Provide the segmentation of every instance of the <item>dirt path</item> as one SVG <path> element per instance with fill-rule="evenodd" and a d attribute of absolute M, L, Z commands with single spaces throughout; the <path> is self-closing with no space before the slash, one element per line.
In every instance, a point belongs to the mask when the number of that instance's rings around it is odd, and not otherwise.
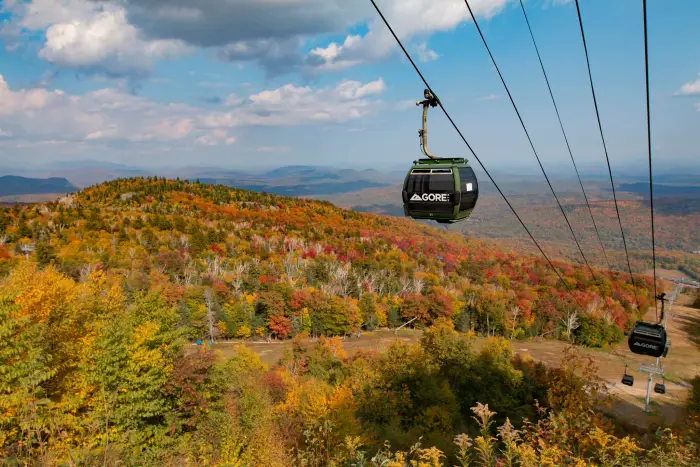
<path fill-rule="evenodd" d="M 362 333 L 360 338 L 354 337 L 348 337 L 343 340 L 343 347 L 349 356 L 359 350 L 367 351 L 372 350 L 382 352 L 397 338 L 396 334 L 390 330 L 378 330 L 380 331 Z M 259 342 L 244 342 L 245 346 L 253 350 L 260 356 L 261 360 L 270 365 L 277 363 L 284 353 L 285 349 L 291 349 L 292 345 L 291 341 L 287 341 Z M 405 342 L 413 343 L 418 342 L 422 333 L 418 331 L 410 329 L 404 329 L 398 332 L 398 338 Z M 241 342 L 230 341 L 232 342 L 216 342 L 213 349 L 220 350 L 225 357 L 231 355 L 235 346 L 240 344 Z"/>
<path fill-rule="evenodd" d="M 613 349 L 581 349 L 584 353 L 593 356 L 599 369 L 599 375 L 607 382 L 611 393 L 618 399 L 612 409 L 612 413 L 642 429 L 646 429 L 652 425 L 677 426 L 683 420 L 690 379 L 700 374 L 700 310 L 687 307 L 691 300 L 689 296 L 681 295 L 669 315 L 668 328 L 672 344 L 667 359 L 661 359 L 666 373 L 666 395 L 652 393 L 650 414 L 643 411 L 647 387 L 647 376 L 638 372 L 640 364 L 653 364 L 656 359 L 635 355 L 629 351 L 626 340 L 619 344 Z M 538 339 L 530 341 L 512 341 L 515 353 L 527 353 L 537 360 L 551 366 L 558 364 L 568 344 L 564 342 Z M 384 351 L 396 337 L 392 330 L 381 330 L 364 334 L 360 337 L 346 338 L 343 342 L 346 353 L 351 354 L 358 350 Z M 291 347 L 291 341 L 278 342 L 246 342 L 246 346 L 257 352 L 265 363 L 274 364 L 282 357 L 284 350 Z M 422 332 L 408 329 L 399 331 L 398 337 L 406 342 L 418 342 Z M 214 347 L 229 356 L 238 342 L 216 343 Z M 620 383 L 626 364 L 629 372 L 635 377 L 634 386 L 628 387 Z M 485 343 L 486 338 L 473 338 L 474 347 L 478 349 Z M 654 321 L 653 308 L 646 319 Z M 655 377 L 653 384 L 660 381 Z"/>

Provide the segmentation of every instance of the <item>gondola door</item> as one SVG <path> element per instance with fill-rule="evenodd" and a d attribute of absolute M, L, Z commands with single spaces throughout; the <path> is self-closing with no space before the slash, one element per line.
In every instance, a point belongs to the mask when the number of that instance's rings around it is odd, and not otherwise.
<path fill-rule="evenodd" d="M 433 216 L 448 217 L 453 215 L 455 204 L 457 200 L 455 194 L 455 181 L 452 169 L 428 169 L 414 168 L 407 178 L 404 193 L 404 202 L 411 217 L 418 216 L 422 218 L 429 218 Z"/>

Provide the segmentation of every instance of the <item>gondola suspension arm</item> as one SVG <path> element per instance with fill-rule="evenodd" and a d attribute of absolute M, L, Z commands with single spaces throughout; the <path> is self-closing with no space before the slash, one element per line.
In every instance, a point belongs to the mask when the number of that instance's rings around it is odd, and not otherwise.
<path fill-rule="evenodd" d="M 431 93 L 429 89 L 425 89 L 424 94 L 425 101 L 417 102 L 416 105 L 418 106 L 422 105 L 423 107 L 422 129 L 417 133 L 419 133 L 421 149 L 422 153 L 429 157 L 431 159 L 439 159 L 429 151 L 427 143 L 427 119 L 429 107 L 436 107 L 439 102 L 438 98 Z"/>
<path fill-rule="evenodd" d="M 657 300 L 661 302 L 661 315 L 657 323 L 659 325 L 663 324 L 664 327 L 666 327 L 666 323 L 664 322 L 665 310 L 665 302 L 668 301 L 665 297 L 666 293 L 662 293 L 655 297 L 656 299 Z"/>

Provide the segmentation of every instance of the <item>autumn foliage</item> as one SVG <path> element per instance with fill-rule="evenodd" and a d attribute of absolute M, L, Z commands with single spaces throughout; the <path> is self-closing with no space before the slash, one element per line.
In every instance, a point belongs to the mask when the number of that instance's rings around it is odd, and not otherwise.
<path fill-rule="evenodd" d="M 562 283 L 544 261 L 400 219 L 391 219 L 337 209 L 329 204 L 161 179 L 114 180 L 50 204 L 0 209 L 0 457 L 13 465 L 194 465 L 334 466 L 543 465 L 650 465 L 662 458 L 693 459 L 693 433 L 658 434 L 647 453 L 638 440 L 614 435 L 613 426 L 599 414 L 598 400 L 589 396 L 599 388 L 594 369 L 573 353 L 554 371 L 515 353 L 506 338 L 543 336 L 602 346 L 617 339 L 636 316 L 635 295 L 643 309 L 649 302 L 649 281 L 636 277 L 637 288 L 617 273 L 597 270 L 595 278 L 579 267 L 556 263 L 567 283 Z M 399 326 L 409 321 L 424 330 L 420 344 L 408 345 L 398 340 L 383 352 L 346 354 L 340 336 L 387 326 Z M 266 365 L 247 347 L 238 344 L 228 360 L 193 342 L 200 340 L 292 339 L 289 348 L 275 365 Z M 480 351 L 474 349 L 468 335 L 487 334 L 491 337 Z"/>
<path fill-rule="evenodd" d="M 29 252 L 32 259 L 43 266 L 50 264 L 73 280 L 84 281 L 92 271 L 101 270 L 121 285 L 126 296 L 155 291 L 176 308 L 182 327 L 190 339 L 265 337 L 285 339 L 306 331 L 313 335 L 342 335 L 385 326 L 397 326 L 412 320 L 411 326 L 423 327 L 442 317 L 450 317 L 459 329 L 491 335 L 559 338 L 593 346 L 604 346 L 621 338 L 622 333 L 651 302 L 649 280 L 643 276 L 635 277 L 636 289 L 626 275 L 597 269 L 593 277 L 587 269 L 556 261 L 563 283 L 543 259 L 520 254 L 403 219 L 386 218 L 338 209 L 327 203 L 288 198 L 180 181 L 155 178 L 114 180 L 46 205 L 0 209 L 0 273 L 6 273 Z"/>

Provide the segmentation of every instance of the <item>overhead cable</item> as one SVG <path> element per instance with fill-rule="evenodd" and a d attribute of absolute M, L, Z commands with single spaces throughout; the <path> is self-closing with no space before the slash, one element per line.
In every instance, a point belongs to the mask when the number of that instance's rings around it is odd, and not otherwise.
<path fill-rule="evenodd" d="M 577 176 L 591 219 L 597 237 L 608 269 L 611 269 L 605 248 L 596 223 L 588 197 L 586 192 L 576 163 L 572 151 L 560 114 L 542 59 L 523 3 L 523 0 L 519 0 L 522 11 L 540 64 L 549 92 L 558 120 L 569 154 Z"/>
<path fill-rule="evenodd" d="M 476 160 L 482 168 L 506 203 L 537 247 L 542 255 L 569 292 L 574 292 L 546 254 L 525 224 L 501 189 L 488 171 L 464 136 L 461 131 L 447 111 L 441 101 L 438 98 L 438 104 L 441 109 Z M 414 61 L 380 9 L 374 0 L 370 0 L 375 9 L 409 61 L 427 88 L 433 95 L 437 96 Z M 575 296 L 572 297 L 576 300 Z"/>
<path fill-rule="evenodd" d="M 547 183 L 562 214 L 583 259 L 583 260 L 595 280 L 596 276 L 587 259 L 577 238 L 572 226 L 556 193 L 542 164 L 536 149 L 522 117 L 500 70 L 497 63 L 479 26 L 468 0 L 464 0 L 469 11 L 473 21 L 491 60 L 507 93 L 511 103 L 515 111 L 528 140 L 533 152 L 540 167 Z"/>
<path fill-rule="evenodd" d="M 613 196 L 618 222 L 621 232 L 624 247 L 628 270 L 633 288 L 637 307 L 639 310 L 639 302 L 636 285 L 630 263 L 626 239 L 621 220 L 614 182 L 607 148 L 602 127 L 595 90 L 593 82 L 588 51 L 585 36 L 579 4 L 579 0 L 575 0 L 576 8 L 584 50 L 587 66 L 589 79 L 595 110 L 599 130 L 603 146 L 609 174 Z"/>
<path fill-rule="evenodd" d="M 649 72 L 648 49 L 647 16 L 647 4 L 646 0 L 642 0 L 643 10 L 644 34 L 644 48 L 645 70 L 646 94 L 647 130 L 648 154 L 649 176 L 650 203 L 651 219 L 651 231 L 652 245 L 654 292 L 654 297 L 657 297 L 656 270 L 655 237 L 654 210 L 653 181 L 652 162 L 651 129 L 650 100 Z M 658 320 L 658 305 L 655 299 L 655 308 Z"/>

